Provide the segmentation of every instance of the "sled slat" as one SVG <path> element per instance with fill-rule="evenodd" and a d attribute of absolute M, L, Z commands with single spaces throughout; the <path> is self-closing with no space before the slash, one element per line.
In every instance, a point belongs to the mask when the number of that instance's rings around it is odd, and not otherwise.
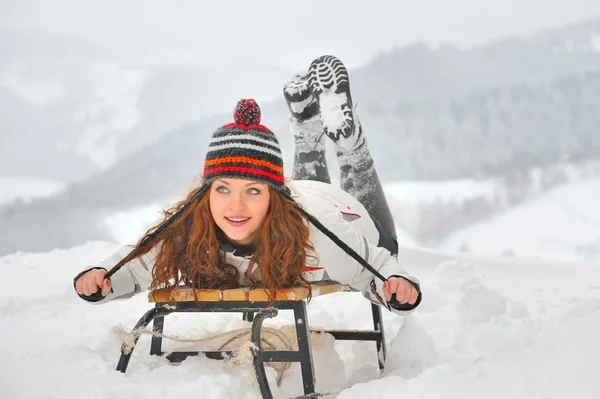
<path fill-rule="evenodd" d="M 268 301 L 268 293 L 263 289 L 255 289 L 243 288 L 224 290 L 196 290 L 195 297 L 193 289 L 187 287 L 178 287 L 171 289 L 160 289 L 150 293 L 149 298 L 149 302 L 184 302 L 193 301 L 206 302 L 229 301 Z M 333 282 L 317 282 L 311 284 L 312 288 L 312 296 L 315 297 L 341 291 L 348 291 L 351 289 L 347 286 Z M 304 287 L 295 287 L 276 290 L 276 300 L 289 300 L 294 301 L 308 299 L 308 290 Z"/>
<path fill-rule="evenodd" d="M 332 293 L 346 291 L 351 291 L 349 286 L 336 283 L 330 283 L 328 284 L 312 284 L 312 296 L 315 297 L 323 295 L 331 294 Z"/>
<path fill-rule="evenodd" d="M 299 300 L 306 299 L 308 291 L 305 287 L 297 287 L 296 288 L 280 289 L 276 290 L 276 300 Z M 267 301 L 269 300 L 267 291 L 263 289 L 254 289 L 249 292 L 249 301 Z"/>
<path fill-rule="evenodd" d="M 223 301 L 244 301 L 248 300 L 248 297 L 250 289 L 245 289 L 241 288 L 239 289 L 235 289 L 223 290 L 222 293 Z"/>
<path fill-rule="evenodd" d="M 180 302 L 195 301 L 194 296 L 194 291 L 188 287 L 179 287 L 174 289 L 164 289 L 156 290 L 149 294 L 149 302 Z M 218 290 L 196 290 L 196 301 L 217 302 L 222 300 L 222 291 Z"/>

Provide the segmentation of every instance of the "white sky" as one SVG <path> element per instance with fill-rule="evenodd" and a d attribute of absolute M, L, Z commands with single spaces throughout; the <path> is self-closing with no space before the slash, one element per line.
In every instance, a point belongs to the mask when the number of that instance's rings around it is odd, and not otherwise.
<path fill-rule="evenodd" d="M 188 63 L 206 65 L 220 59 L 240 60 L 259 59 L 288 68 L 326 52 L 334 53 L 352 65 L 361 64 L 381 50 L 419 40 L 435 45 L 444 42 L 467 46 L 512 34 L 529 34 L 541 29 L 600 15 L 600 0 L 428 0 L 424 1 L 390 0 L 308 0 L 293 2 L 283 0 L 244 1 L 238 0 L 221 1 L 183 0 L 176 1 L 156 0 L 109 0 L 95 1 L 69 0 L 2 0 L 0 4 L 0 27 L 26 29 L 30 28 L 82 37 L 127 54 L 142 63 Z"/>

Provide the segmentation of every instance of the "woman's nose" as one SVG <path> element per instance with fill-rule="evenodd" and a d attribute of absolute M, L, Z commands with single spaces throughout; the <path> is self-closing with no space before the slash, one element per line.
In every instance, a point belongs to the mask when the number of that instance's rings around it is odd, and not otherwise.
<path fill-rule="evenodd" d="M 245 209 L 246 205 L 245 199 L 244 199 L 243 195 L 237 194 L 232 196 L 231 207 L 235 210 L 241 210 Z"/>

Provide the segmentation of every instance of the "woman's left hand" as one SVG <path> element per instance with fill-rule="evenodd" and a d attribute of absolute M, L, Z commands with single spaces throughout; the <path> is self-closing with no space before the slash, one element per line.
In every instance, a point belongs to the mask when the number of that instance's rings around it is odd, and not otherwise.
<path fill-rule="evenodd" d="M 393 294 L 396 294 L 396 300 L 401 304 L 415 304 L 418 298 L 418 294 L 417 290 L 409 281 L 404 278 L 398 277 L 390 277 L 383 285 L 383 289 L 384 295 L 387 301 L 391 301 L 390 300 Z"/>

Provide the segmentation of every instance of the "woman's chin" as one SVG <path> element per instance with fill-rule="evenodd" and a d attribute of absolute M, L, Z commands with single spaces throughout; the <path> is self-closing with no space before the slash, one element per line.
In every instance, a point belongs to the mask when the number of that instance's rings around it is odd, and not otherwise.
<path fill-rule="evenodd" d="M 227 232 L 226 231 L 227 238 L 231 241 L 238 244 L 243 245 L 249 244 L 251 242 L 250 235 L 246 234 L 238 234 L 240 233 L 234 234 L 227 234 Z"/>

